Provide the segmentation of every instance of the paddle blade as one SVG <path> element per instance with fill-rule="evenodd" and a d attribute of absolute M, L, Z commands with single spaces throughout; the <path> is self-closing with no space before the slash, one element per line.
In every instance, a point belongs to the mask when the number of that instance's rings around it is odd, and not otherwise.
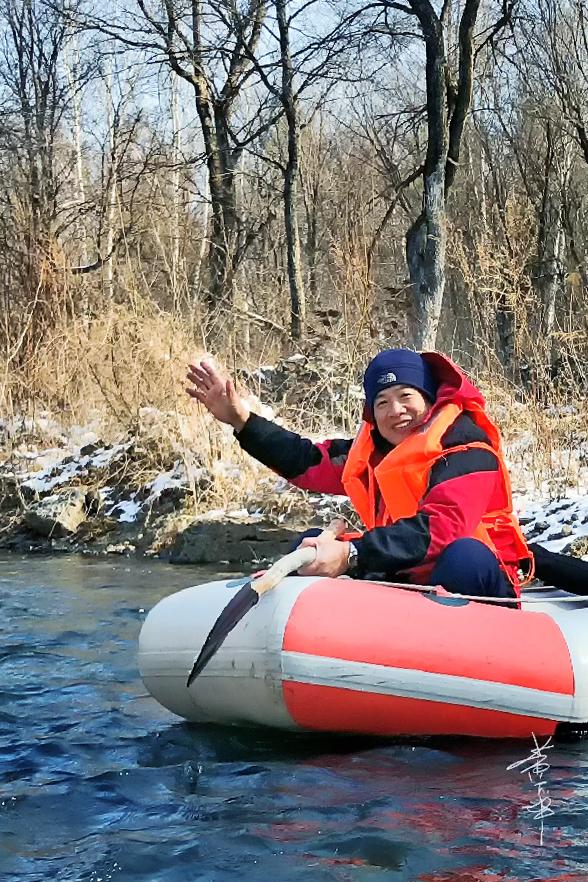
<path fill-rule="evenodd" d="M 255 606 L 259 599 L 259 595 L 251 586 L 250 580 L 240 589 L 223 610 L 211 630 L 192 668 L 187 680 L 188 688 L 220 647 L 228 635 L 249 610 Z"/>

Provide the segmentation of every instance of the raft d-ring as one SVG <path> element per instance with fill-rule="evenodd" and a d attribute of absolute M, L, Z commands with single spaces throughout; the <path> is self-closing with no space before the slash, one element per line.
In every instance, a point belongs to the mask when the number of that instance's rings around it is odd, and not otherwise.
<path fill-rule="evenodd" d="M 457 607 L 467 605 L 471 602 L 466 599 L 458 597 L 453 597 L 447 594 L 427 593 L 425 596 L 429 599 L 439 604 L 443 605 Z"/>

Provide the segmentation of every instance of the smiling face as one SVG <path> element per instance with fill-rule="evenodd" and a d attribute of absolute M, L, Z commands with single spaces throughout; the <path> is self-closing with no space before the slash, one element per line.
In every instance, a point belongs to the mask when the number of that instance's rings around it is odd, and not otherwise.
<path fill-rule="evenodd" d="M 424 421 L 432 406 L 424 395 L 414 387 L 399 385 L 394 385 L 378 393 L 374 402 L 373 411 L 376 425 L 382 437 L 393 445 L 397 445 L 415 430 Z"/>

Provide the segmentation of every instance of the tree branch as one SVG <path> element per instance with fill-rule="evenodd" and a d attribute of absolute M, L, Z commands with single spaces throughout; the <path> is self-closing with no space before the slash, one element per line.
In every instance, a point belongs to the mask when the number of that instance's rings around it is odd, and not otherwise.
<path fill-rule="evenodd" d="M 474 66 L 474 53 L 473 49 L 474 31 L 481 0 L 466 0 L 459 28 L 459 66 L 457 90 L 455 96 L 455 105 L 451 114 L 449 128 L 449 137 L 445 184 L 445 192 L 446 196 L 455 178 L 459 161 L 461 141 L 466 118 L 471 104 Z"/>
<path fill-rule="evenodd" d="M 403 179 L 398 185 L 393 199 L 387 209 L 373 236 L 366 255 L 368 277 L 370 274 L 374 250 L 379 242 L 383 232 L 391 217 L 402 195 L 403 191 L 423 174 L 425 166 L 421 165 Z"/>

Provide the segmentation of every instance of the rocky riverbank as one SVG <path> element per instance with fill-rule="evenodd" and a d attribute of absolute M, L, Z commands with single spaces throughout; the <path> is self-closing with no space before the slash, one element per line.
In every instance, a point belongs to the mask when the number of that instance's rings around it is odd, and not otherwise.
<path fill-rule="evenodd" d="M 217 564 L 262 563 L 286 552 L 296 534 L 310 525 L 319 525 L 336 513 L 349 513 L 345 499 L 325 500 L 320 497 L 291 489 L 281 480 L 266 475 L 258 480 L 249 504 L 240 508 L 206 508 L 206 498 L 214 483 L 215 475 L 202 465 L 176 460 L 153 478 L 142 482 L 141 477 L 147 452 L 140 441 L 130 439 L 114 445 L 92 444 L 82 446 L 77 453 L 59 456 L 59 451 L 46 451 L 34 460 L 51 460 L 44 468 L 28 471 L 32 458 L 5 460 L 0 466 L 0 549 L 21 552 L 78 552 L 88 554 L 135 554 L 160 557 L 175 563 Z"/>
<path fill-rule="evenodd" d="M 88 554 L 134 554 L 160 557 L 174 563 L 256 565 L 285 553 L 297 533 L 311 525 L 321 525 L 337 513 L 353 518 L 344 497 L 326 498 L 291 489 L 281 480 L 263 475 L 256 483 L 256 490 L 248 504 L 238 509 L 208 509 L 195 514 L 194 498 L 205 499 L 215 480 L 214 474 L 201 464 L 193 463 L 191 467 L 178 458 L 154 478 L 140 481 L 147 451 L 139 440 L 128 439 L 112 446 L 96 443 L 81 446 L 78 452 L 60 457 L 56 449 L 36 458 L 51 461 L 41 469 L 27 470 L 32 460 L 21 456 L 19 469 L 13 457 L 0 465 L 0 549 L 21 552 L 78 552 Z M 580 493 L 546 503 L 527 503 L 522 523 L 529 537 L 553 549 L 583 556 L 588 554 L 588 502 Z"/>

